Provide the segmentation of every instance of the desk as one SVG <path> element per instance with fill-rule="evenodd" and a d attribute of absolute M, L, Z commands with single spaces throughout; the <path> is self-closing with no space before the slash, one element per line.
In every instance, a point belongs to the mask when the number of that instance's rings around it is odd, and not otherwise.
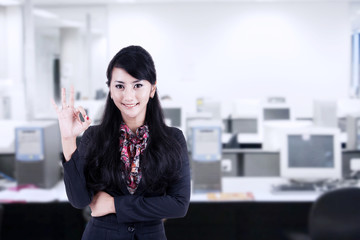
<path fill-rule="evenodd" d="M 256 202 L 293 202 L 314 201 L 321 194 L 317 192 L 311 193 L 299 193 L 295 194 L 287 193 L 282 194 L 272 193 L 271 190 L 272 185 L 280 184 L 286 182 L 286 180 L 279 177 L 222 177 L 222 192 L 226 193 L 247 192 L 251 192 L 254 196 Z M 13 182 L 8 184 L 9 189 L 0 191 L 0 203 L 9 203 L 13 202 L 22 203 L 38 203 L 61 202 L 68 202 L 63 181 L 59 181 L 52 189 L 30 188 L 26 188 L 16 191 L 13 189 L 16 188 L 16 183 Z M 191 202 L 212 202 L 207 199 L 207 194 L 191 194 Z"/>
<path fill-rule="evenodd" d="M 4 183 L 5 180 L 1 180 L 0 185 L 6 187 L 6 190 L 0 191 L 0 203 L 38 203 L 61 202 L 68 202 L 66 194 L 65 187 L 63 181 L 59 181 L 53 188 L 49 189 L 36 188 L 31 186 L 25 187 L 24 188 L 16 186 L 16 182 L 8 182 Z"/>
<path fill-rule="evenodd" d="M 32 240 L 80 240 L 86 223 L 81 209 L 76 209 L 71 206 L 67 199 L 64 184 L 62 180 L 51 189 L 39 189 L 31 188 L 15 191 L 17 183 L 13 182 L 4 183 L 4 180 L 1 180 L 2 184 L 10 189 L 0 191 L 0 202 L 3 206 L 3 210 L 0 239 L 5 240 L 19 240 L 23 239 Z"/>
<path fill-rule="evenodd" d="M 227 177 L 222 179 L 223 188 L 223 192 L 244 192 L 251 191 L 255 197 L 255 201 L 209 201 L 205 194 L 192 194 L 191 199 L 191 203 L 186 217 L 181 219 L 168 219 L 165 224 L 168 239 L 175 240 L 185 239 L 190 240 L 212 239 L 249 240 L 289 240 L 292 234 L 307 234 L 308 215 L 313 203 L 321 194 L 320 192 L 308 193 L 291 193 L 276 194 L 271 192 L 271 185 L 283 183 L 286 181 L 278 177 L 263 177 L 259 178 L 239 177 Z"/>
<path fill-rule="evenodd" d="M 287 236 L 288 232 L 297 232 L 306 233 L 308 214 L 314 200 L 318 197 L 320 193 L 306 194 L 272 194 L 270 190 L 272 184 L 278 184 L 286 181 L 278 177 L 245 178 L 241 177 L 227 177 L 222 179 L 223 192 L 244 192 L 251 191 L 255 196 L 255 201 L 209 201 L 205 194 L 192 194 L 189 210 L 185 218 L 177 219 L 166 219 L 165 224 L 166 232 L 169 240 L 196 240 L 220 240 L 224 239 L 229 240 L 235 239 L 248 240 L 288 240 Z M 2 240 L 31 239 L 57 239 L 65 240 L 80 239 L 86 223 L 82 215 L 82 211 L 74 208 L 67 202 L 63 184 L 61 180 L 53 189 L 39 191 L 48 191 L 53 199 L 49 202 L 43 201 L 37 204 L 35 197 L 26 197 L 24 192 L 22 198 L 16 198 L 26 200 L 27 204 L 20 203 L 4 204 L 4 219 L 2 227 Z"/>
<path fill-rule="evenodd" d="M 254 197 L 254 202 L 313 202 L 320 196 L 321 192 L 306 193 L 302 193 L 298 192 L 294 193 L 272 193 L 271 190 L 272 185 L 278 185 L 276 184 L 286 183 L 286 180 L 279 177 L 222 177 L 222 192 L 226 193 L 247 192 L 251 192 Z M 207 199 L 207 194 L 191 194 L 191 202 L 212 202 Z M 212 203 L 216 203 L 216 201 Z"/>

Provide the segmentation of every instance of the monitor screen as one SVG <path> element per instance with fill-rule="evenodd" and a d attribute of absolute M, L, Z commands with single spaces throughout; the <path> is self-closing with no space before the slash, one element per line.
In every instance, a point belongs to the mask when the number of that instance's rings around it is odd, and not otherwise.
<path fill-rule="evenodd" d="M 312 136 L 292 135 L 288 135 L 288 166 L 291 168 L 334 168 L 334 151 L 333 147 L 334 137 L 330 135 L 318 135 Z"/>
<path fill-rule="evenodd" d="M 170 108 L 163 108 L 164 115 L 167 125 L 175 127 L 181 127 L 181 108 L 172 108 L 168 107 Z"/>
<path fill-rule="evenodd" d="M 257 134 L 258 132 L 258 120 L 255 118 L 237 118 L 231 120 L 231 132 L 234 134 L 240 133 L 253 134 Z"/>
<path fill-rule="evenodd" d="M 221 156 L 222 147 L 221 136 L 221 126 L 215 126 L 214 127 L 208 126 L 199 126 L 192 129 L 193 133 L 192 138 L 193 136 L 193 141 L 192 155 L 194 160 L 203 161 L 211 161 L 220 160 Z"/>
<path fill-rule="evenodd" d="M 290 109 L 288 108 L 264 108 L 263 114 L 264 118 L 264 120 L 290 120 Z"/>
<path fill-rule="evenodd" d="M 43 135 L 42 129 L 40 128 L 16 128 L 16 136 L 15 141 L 16 149 L 15 151 L 17 160 L 26 161 L 28 161 L 43 160 L 44 156 Z"/>
<path fill-rule="evenodd" d="M 340 133 L 339 129 L 333 128 L 323 128 L 319 129 L 310 127 L 311 128 L 295 129 L 291 129 L 286 131 L 283 136 L 283 142 L 281 145 L 280 166 L 280 176 L 287 178 L 300 180 L 336 179 L 341 177 L 341 150 Z"/>

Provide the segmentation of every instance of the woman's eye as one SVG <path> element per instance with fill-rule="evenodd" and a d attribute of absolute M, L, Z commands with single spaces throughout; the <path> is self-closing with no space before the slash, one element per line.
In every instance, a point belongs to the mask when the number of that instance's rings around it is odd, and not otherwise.
<path fill-rule="evenodd" d="M 123 85 L 119 84 L 115 85 L 115 87 L 119 89 L 123 89 L 125 87 Z"/>
<path fill-rule="evenodd" d="M 135 87 L 136 88 L 140 88 L 144 85 L 140 84 L 135 84 L 134 88 Z"/>

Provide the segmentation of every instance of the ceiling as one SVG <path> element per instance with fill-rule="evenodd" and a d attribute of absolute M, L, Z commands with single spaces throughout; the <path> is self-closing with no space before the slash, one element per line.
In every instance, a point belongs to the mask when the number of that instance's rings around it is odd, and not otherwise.
<path fill-rule="evenodd" d="M 187 2 L 351 2 L 360 2 L 360 0 L 76 0 L 78 1 L 70 0 L 32 0 L 34 5 L 104 5 L 118 3 L 118 4 L 125 3 L 153 3 L 160 2 L 164 3 Z"/>
<path fill-rule="evenodd" d="M 39 14 L 38 25 L 54 25 L 63 26 L 67 24 L 69 26 L 78 24 L 75 22 L 81 22 L 84 26 L 85 15 L 90 13 L 90 14 L 93 19 L 93 24 L 99 24 L 99 28 L 101 28 L 102 21 L 104 21 L 106 13 L 106 6 L 109 4 L 121 4 L 144 3 L 194 3 L 201 3 L 220 2 L 218 3 L 231 2 L 253 3 L 258 2 L 277 3 L 281 2 L 283 3 L 308 2 L 349 2 L 349 20 L 351 23 L 353 29 L 360 29 L 360 0 L 75 0 L 31 0 L 34 7 L 42 9 L 49 12 L 50 14 L 54 14 L 59 18 L 50 19 L 43 21 L 43 19 Z M 0 0 L 0 5 L 4 2 L 18 2 L 31 1 L 29 0 Z"/>

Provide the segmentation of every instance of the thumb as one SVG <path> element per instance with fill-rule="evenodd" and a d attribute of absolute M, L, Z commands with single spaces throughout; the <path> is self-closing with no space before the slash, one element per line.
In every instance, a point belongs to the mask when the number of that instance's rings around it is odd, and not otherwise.
<path fill-rule="evenodd" d="M 82 123 L 82 126 L 84 131 L 89 127 L 92 122 L 92 120 L 88 117 L 90 116 L 85 115 L 84 118 L 85 121 Z"/>

